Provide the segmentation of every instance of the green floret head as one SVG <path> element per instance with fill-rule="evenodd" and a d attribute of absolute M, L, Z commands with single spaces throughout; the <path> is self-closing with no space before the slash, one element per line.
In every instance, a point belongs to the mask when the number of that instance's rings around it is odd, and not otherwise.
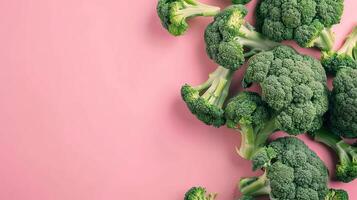
<path fill-rule="evenodd" d="M 270 121 L 270 117 L 267 105 L 262 101 L 260 96 L 256 93 L 252 92 L 241 92 L 236 96 L 229 100 L 227 105 L 225 109 L 225 115 L 227 122 L 227 127 L 235 129 L 241 132 L 241 143 L 240 148 L 236 150 L 242 158 L 249 159 L 263 146 L 264 146 L 269 135 L 273 133 L 275 129 L 275 121 Z"/>
<path fill-rule="evenodd" d="M 343 163 L 339 164 L 336 165 L 336 179 L 343 182 L 347 183 L 353 181 L 357 176 L 357 161 L 353 162 L 355 163 L 350 163 L 347 165 Z"/>
<path fill-rule="evenodd" d="M 248 63 L 248 67 L 244 76 L 243 85 L 246 87 L 255 82 L 261 86 L 262 90 L 262 98 L 269 106 L 273 111 L 275 118 L 276 125 L 278 129 L 283 130 L 291 134 L 299 134 L 311 130 L 315 130 L 320 123 L 323 115 L 328 109 L 328 93 L 326 85 L 326 74 L 320 62 L 315 59 L 308 56 L 298 54 L 295 50 L 286 46 L 281 46 L 269 51 L 257 54 L 251 58 Z"/>
<path fill-rule="evenodd" d="M 244 18 L 247 14 L 247 9 L 242 5 L 233 5 L 228 7 L 218 14 L 215 17 L 214 21 L 207 26 L 204 37 L 206 45 L 206 51 L 209 57 L 218 64 L 228 69 L 235 70 L 239 68 L 245 61 L 245 57 L 249 57 L 255 53 L 271 49 L 281 44 L 273 42 L 266 39 L 258 32 L 254 31 L 253 27 L 246 23 Z"/>
<path fill-rule="evenodd" d="M 331 114 L 330 121 L 333 131 L 337 134 L 343 137 L 350 138 L 357 138 L 357 69 L 348 68 L 344 68 L 339 70 L 333 82 L 333 90 L 331 96 Z"/>
<path fill-rule="evenodd" d="M 255 154 L 252 159 L 253 163 L 253 167 L 261 167 L 265 172 L 262 176 L 255 178 L 247 178 L 240 181 L 240 190 L 243 195 L 258 196 L 265 195 L 269 195 L 270 199 L 281 200 L 294 200 L 298 199 L 305 200 L 325 200 L 325 197 L 328 191 L 327 185 L 328 181 L 328 172 L 326 167 L 319 157 L 312 151 L 299 139 L 292 137 L 285 137 L 283 138 L 279 138 L 270 143 L 266 148 L 261 149 L 259 153 Z M 274 156 L 269 156 L 270 154 Z"/>
<path fill-rule="evenodd" d="M 213 16 L 218 13 L 220 9 L 217 7 L 203 4 L 195 0 L 159 0 L 157 6 L 157 13 L 162 23 L 163 27 L 169 31 L 172 35 L 177 36 L 184 34 L 187 30 L 189 26 L 186 21 L 189 18 L 197 16 Z"/>
<path fill-rule="evenodd" d="M 337 189 L 330 189 L 326 197 L 325 196 L 325 200 L 349 200 L 349 198 L 348 194 L 345 190 Z"/>
<path fill-rule="evenodd" d="M 348 67 L 351 68 L 357 68 L 357 25 L 353 30 L 348 36 L 342 47 L 337 51 L 334 51 L 322 52 L 322 58 L 321 60 L 322 64 L 326 70 L 326 71 L 330 73 L 335 74 L 342 68 Z"/>
<path fill-rule="evenodd" d="M 205 188 L 201 187 L 194 187 L 192 188 L 186 192 L 184 199 L 185 200 L 213 200 L 215 199 L 217 195 L 215 194 L 207 194 L 207 192 Z"/>
<path fill-rule="evenodd" d="M 325 50 L 331 50 L 334 40 L 333 35 L 329 30 L 331 26 L 340 22 L 343 10 L 343 0 L 261 0 L 256 8 L 257 24 L 257 29 L 263 33 L 267 37 L 275 41 L 291 40 L 292 39 L 296 41 L 301 47 L 316 47 Z"/>
<path fill-rule="evenodd" d="M 212 125 L 216 127 L 219 127 L 225 124 L 225 120 L 223 106 L 226 100 L 231 82 L 233 73 L 229 70 L 221 67 L 218 67 L 214 72 L 210 74 L 209 79 L 204 83 L 200 85 L 195 87 L 185 84 L 181 89 L 181 94 L 182 98 L 191 112 L 201 121 L 208 125 Z"/>

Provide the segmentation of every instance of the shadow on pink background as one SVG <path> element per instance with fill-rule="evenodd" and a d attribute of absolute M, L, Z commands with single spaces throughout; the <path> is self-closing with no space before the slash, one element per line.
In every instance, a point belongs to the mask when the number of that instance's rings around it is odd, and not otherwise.
<path fill-rule="evenodd" d="M 219 200 L 229 200 L 237 195 L 236 184 L 240 177 L 258 174 L 251 172 L 249 162 L 241 159 L 234 153 L 234 147 L 239 144 L 240 137 L 238 133 L 224 128 L 217 129 L 203 125 L 191 115 L 180 98 L 179 89 L 185 83 L 197 84 L 206 79 L 209 72 L 217 66 L 206 57 L 203 40 L 203 31 L 211 19 L 198 18 L 190 21 L 191 28 L 185 36 L 174 38 L 162 28 L 156 14 L 156 0 L 140 1 L 106 0 L 14 0 L 0 1 L 0 98 L 0 200 L 106 200 L 117 199 L 182 200 L 185 191 L 193 185 L 205 185 L 209 191 L 219 192 Z M 357 1 L 345 0 L 346 7 L 342 23 L 335 28 L 338 45 L 356 22 Z M 334 156 L 326 148 L 301 136 L 321 157 L 332 170 Z M 331 186 L 348 190 L 352 200 L 357 199 L 356 185 L 356 181 L 349 184 L 331 182 Z M 206 2 L 216 5 L 225 6 L 229 4 L 228 0 L 211 0 Z M 233 86 L 234 91 L 241 90 L 238 73 Z M 304 50 L 315 55 L 319 55 L 312 50 Z M 254 1 L 248 6 L 253 9 Z"/>

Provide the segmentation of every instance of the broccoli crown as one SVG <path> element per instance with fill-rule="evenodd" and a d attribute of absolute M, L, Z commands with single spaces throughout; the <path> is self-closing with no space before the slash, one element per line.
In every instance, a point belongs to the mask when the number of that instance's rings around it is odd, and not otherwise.
<path fill-rule="evenodd" d="M 248 11 L 243 5 L 231 5 L 215 16 L 214 21 L 208 25 L 205 31 L 205 35 L 206 51 L 209 57 L 218 64 L 226 68 L 234 70 L 238 69 L 244 62 L 245 58 L 256 52 L 268 50 L 281 44 L 264 39 L 258 32 L 253 30 L 253 27 L 247 24 L 244 19 Z M 245 52 L 245 49 L 250 49 L 250 52 Z"/>
<path fill-rule="evenodd" d="M 272 110 L 274 115 L 277 128 L 291 134 L 299 134 L 311 130 L 318 129 L 322 124 L 322 116 L 328 109 L 328 93 L 326 85 L 326 75 L 324 70 L 319 61 L 309 56 L 299 54 L 293 49 L 287 46 L 280 46 L 270 51 L 262 52 L 253 56 L 249 61 L 249 65 L 245 74 L 243 82 L 245 87 L 249 86 L 252 82 L 257 82 L 262 87 L 262 98 L 269 106 Z"/>
<path fill-rule="evenodd" d="M 349 198 L 348 194 L 345 190 L 337 189 L 330 189 L 326 197 L 325 196 L 325 200 L 348 200 Z"/>
<path fill-rule="evenodd" d="M 227 127 L 232 128 L 239 128 L 241 124 L 249 124 L 253 127 L 259 127 L 263 125 L 265 121 L 269 119 L 269 114 L 266 103 L 262 101 L 260 96 L 256 93 L 252 92 L 244 92 L 246 91 L 240 93 L 236 96 L 228 101 L 228 103 L 225 109 L 225 114 L 227 122 L 226 123 Z"/>
<path fill-rule="evenodd" d="M 187 191 L 185 195 L 184 200 L 214 200 L 216 198 L 216 194 L 207 194 L 206 189 L 202 187 L 192 187 L 191 189 Z"/>
<path fill-rule="evenodd" d="M 335 74 L 339 71 L 339 69 L 347 67 L 353 68 L 357 68 L 357 25 L 354 29 L 348 36 L 342 47 L 337 51 L 334 51 L 322 52 L 322 57 L 321 61 L 326 71 L 330 73 Z"/>
<path fill-rule="evenodd" d="M 311 47 L 315 46 L 325 50 L 331 49 L 333 44 L 333 35 L 327 32 L 323 34 L 323 29 L 329 28 L 333 25 L 339 23 L 343 12 L 343 0 L 261 0 L 256 9 L 257 23 L 257 28 L 267 37 L 275 41 L 292 40 L 292 39 L 298 42 L 300 46 L 307 47 Z"/>
<path fill-rule="evenodd" d="M 184 34 L 189 27 L 186 21 L 188 18 L 198 16 L 213 16 L 219 12 L 220 8 L 218 7 L 207 5 L 199 2 L 195 0 L 159 0 L 157 6 L 157 13 L 162 23 L 163 27 L 169 31 L 172 35 L 177 36 Z"/>
<path fill-rule="evenodd" d="M 333 81 L 333 88 L 331 96 L 331 114 L 330 121 L 333 132 L 343 137 L 350 138 L 357 138 L 357 69 L 348 68 L 344 68 L 339 70 L 337 74 Z"/>
<path fill-rule="evenodd" d="M 225 124 L 225 120 L 223 106 L 226 100 L 231 82 L 233 73 L 229 70 L 221 67 L 218 67 L 214 72 L 210 74 L 209 79 L 204 83 L 200 85 L 195 87 L 185 84 L 181 89 L 181 94 L 182 98 L 191 112 L 201 121 L 208 125 L 212 125 L 216 127 L 219 127 Z"/>
<path fill-rule="evenodd" d="M 250 178 L 251 181 L 241 185 L 241 192 L 246 195 L 258 196 L 263 194 L 268 194 L 271 199 L 280 200 L 324 200 L 328 190 L 327 186 L 328 180 L 328 172 L 326 167 L 319 157 L 300 140 L 294 137 L 286 137 L 277 139 L 269 144 L 267 148 L 268 151 L 275 151 L 275 155 L 262 159 L 261 154 L 257 154 L 252 158 L 253 166 L 262 166 L 265 170 L 265 174 L 254 181 Z M 267 161 L 263 166 L 262 163 L 263 160 Z"/>

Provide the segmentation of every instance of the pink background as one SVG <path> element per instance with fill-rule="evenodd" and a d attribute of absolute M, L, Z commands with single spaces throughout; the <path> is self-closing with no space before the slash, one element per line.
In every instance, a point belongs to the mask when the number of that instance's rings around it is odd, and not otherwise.
<path fill-rule="evenodd" d="M 139 199 L 182 200 L 185 191 L 193 185 L 205 185 L 208 190 L 218 192 L 220 200 L 229 200 L 238 194 L 235 187 L 239 177 L 257 174 L 250 171 L 250 164 L 234 154 L 234 147 L 239 144 L 240 134 L 226 128 L 218 129 L 204 125 L 191 115 L 180 98 L 179 89 L 183 83 L 197 84 L 206 79 L 208 73 L 217 66 L 206 57 L 202 34 L 210 19 L 197 18 L 191 21 L 191 28 L 185 36 L 176 38 L 169 35 L 161 26 L 155 11 L 156 0 L 136 1 L 110 0 L 0 0 L 0 7 L 0 114 L 0 200 L 107 200 L 116 199 L 135 200 Z M 345 0 L 346 8 L 341 25 L 335 27 L 338 44 L 356 23 L 357 1 Z M 324 147 L 302 136 L 332 169 L 333 154 Z M 357 199 L 356 181 L 349 184 L 331 183 L 332 186 L 347 189 L 352 200 Z M 206 2 L 216 5 L 225 6 L 229 4 L 228 0 L 211 0 Z M 239 80 L 241 76 L 237 74 L 233 90 L 241 90 Z M 317 51 L 305 51 L 318 56 Z M 248 8 L 255 6 L 253 1 Z"/>

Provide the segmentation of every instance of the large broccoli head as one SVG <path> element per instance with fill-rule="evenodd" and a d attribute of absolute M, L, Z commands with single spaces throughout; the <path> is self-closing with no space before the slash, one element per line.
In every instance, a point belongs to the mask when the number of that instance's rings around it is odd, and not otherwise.
<path fill-rule="evenodd" d="M 323 50 L 331 50 L 333 43 L 333 35 L 328 29 L 333 25 L 339 23 L 343 12 L 343 0 L 261 0 L 256 10 L 257 22 L 257 28 L 266 36 L 274 41 L 293 40 L 297 41 L 300 46 L 305 47 L 317 47 Z"/>
<path fill-rule="evenodd" d="M 157 6 L 157 13 L 162 23 L 163 27 L 169 31 L 172 35 L 177 36 L 181 35 L 185 33 L 189 26 L 186 21 L 189 18 L 197 16 L 214 16 L 219 12 L 220 8 L 218 7 L 207 5 L 199 2 L 195 0 L 159 0 Z"/>
<path fill-rule="evenodd" d="M 192 187 L 191 189 L 187 191 L 185 195 L 184 200 L 213 200 L 215 199 L 217 195 L 215 194 L 207 194 L 207 192 L 205 188 L 201 187 Z"/>
<path fill-rule="evenodd" d="M 218 64 L 226 68 L 234 70 L 238 69 L 244 62 L 245 58 L 257 52 L 271 49 L 280 44 L 264 39 L 260 34 L 253 30 L 253 28 L 245 22 L 244 18 L 247 14 L 247 9 L 242 5 L 231 5 L 215 16 L 214 21 L 207 26 L 205 33 L 205 37 L 206 49 L 208 56 Z M 249 48 L 249 52 L 244 51 Z"/>
<path fill-rule="evenodd" d="M 261 176 L 257 178 L 248 178 L 240 180 L 240 190 L 243 195 L 257 196 L 264 195 L 269 195 L 270 199 L 279 200 L 324 200 L 328 192 L 327 184 L 328 182 L 328 172 L 326 167 L 319 157 L 300 140 L 293 137 L 283 137 L 272 142 L 253 157 L 253 165 L 257 168 L 262 167 L 266 172 Z M 275 154 L 270 153 L 275 151 Z M 268 153 L 263 151 L 269 151 Z"/>
<path fill-rule="evenodd" d="M 319 61 L 309 56 L 299 54 L 293 49 L 287 46 L 280 46 L 270 51 L 264 52 L 257 54 L 250 59 L 248 67 L 244 77 L 244 86 L 246 87 L 255 82 L 261 86 L 262 90 L 262 98 L 269 106 L 273 111 L 273 115 L 277 129 L 285 131 L 291 134 L 298 134 L 313 130 L 317 130 L 322 124 L 322 116 L 328 109 L 328 93 L 326 85 L 326 75 L 324 70 Z"/>
<path fill-rule="evenodd" d="M 321 62 L 327 72 L 334 74 L 336 74 L 339 70 L 339 69 L 347 67 L 353 68 L 357 68 L 357 25 L 353 30 L 348 36 L 342 47 L 337 51 L 333 51 L 323 52 Z"/>
<path fill-rule="evenodd" d="M 223 106 L 226 100 L 232 79 L 233 72 L 232 71 L 222 67 L 218 67 L 215 71 L 210 74 L 208 80 L 202 84 L 194 87 L 186 84 L 181 88 L 181 94 L 182 98 L 191 112 L 201 121 L 208 125 L 212 125 L 216 127 L 219 127 L 225 124 L 225 120 Z"/>
<path fill-rule="evenodd" d="M 330 123 L 334 132 L 339 135 L 343 137 L 350 138 L 357 138 L 357 69 L 348 68 L 340 69 L 333 81 L 333 90 L 331 96 L 331 114 Z"/>

